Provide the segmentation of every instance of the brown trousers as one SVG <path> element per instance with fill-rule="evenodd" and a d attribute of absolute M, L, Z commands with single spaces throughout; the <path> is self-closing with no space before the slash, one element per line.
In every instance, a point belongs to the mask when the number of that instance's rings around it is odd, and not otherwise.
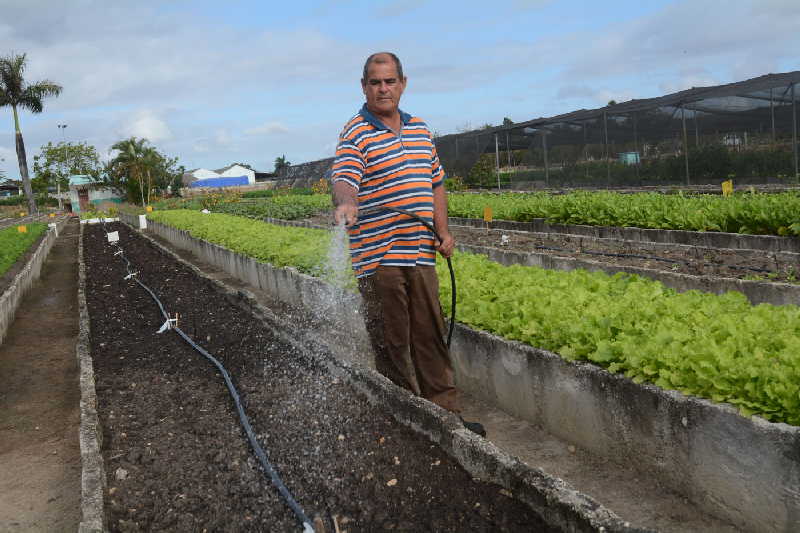
<path fill-rule="evenodd" d="M 398 385 L 450 411 L 459 413 L 458 392 L 454 384 L 454 373 L 448 349 L 444 341 L 444 324 L 438 297 L 438 281 L 434 266 L 401 267 L 380 266 L 374 274 L 359 279 L 359 288 L 365 304 L 365 321 L 375 353 L 377 370 Z"/>

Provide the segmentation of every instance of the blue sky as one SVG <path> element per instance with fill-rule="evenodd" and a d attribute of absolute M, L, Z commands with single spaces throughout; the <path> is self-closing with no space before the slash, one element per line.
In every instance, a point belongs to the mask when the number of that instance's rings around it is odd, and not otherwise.
<path fill-rule="evenodd" d="M 46 101 L 44 114 L 22 114 L 22 125 L 30 162 L 43 143 L 62 140 L 57 124 L 67 124 L 65 139 L 93 143 L 106 158 L 111 144 L 131 135 L 148 137 L 155 146 L 187 167 L 219 168 L 232 162 L 245 162 L 268 172 L 281 154 L 295 164 L 332 155 L 340 128 L 363 102 L 358 79 L 365 57 L 374 51 L 391 50 L 400 56 L 409 80 L 401 108 L 424 118 L 432 129 L 442 134 L 502 121 L 505 116 L 517 121 L 603 105 L 608 101 L 650 97 L 691 87 L 731 82 L 767 73 L 800 70 L 800 0 L 650 0 L 646 1 L 508 0 L 504 2 L 390 1 L 249 2 L 73 0 L 0 0 L 0 54 L 27 52 L 29 81 L 48 78 L 64 86 L 62 96 Z M 10 178 L 18 176 L 10 109 L 0 110 L 0 166 Z"/>

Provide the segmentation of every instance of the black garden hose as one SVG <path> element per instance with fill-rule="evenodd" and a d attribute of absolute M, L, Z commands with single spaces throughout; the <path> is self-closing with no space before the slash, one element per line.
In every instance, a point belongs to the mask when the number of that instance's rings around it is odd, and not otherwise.
<path fill-rule="evenodd" d="M 417 220 L 433 233 L 435 237 L 440 243 L 443 242 L 440 236 L 431 223 L 426 220 L 414 212 L 390 206 L 382 206 L 360 209 L 358 213 L 367 214 L 373 214 L 384 210 L 393 212 L 407 216 Z M 456 305 L 456 283 L 455 276 L 450 257 L 446 258 L 449 271 L 451 283 L 451 313 L 449 329 L 446 344 L 449 350 L 455 325 Z"/>
<path fill-rule="evenodd" d="M 285 485 L 277 472 L 269 460 L 265 451 L 258 442 L 255 433 L 245 412 L 238 392 L 235 387 L 229 374 L 220 361 L 196 343 L 184 332 L 175 325 L 170 327 L 188 344 L 214 365 L 222 376 L 235 406 L 238 417 L 248 440 L 264 472 L 268 474 L 273 484 L 302 525 L 303 533 L 313 533 L 314 529 L 311 521 Z M 157 295 L 139 279 L 130 260 L 126 257 L 120 243 L 116 241 L 111 244 L 119 250 L 113 255 L 120 255 L 125 264 L 127 274 L 126 279 L 132 279 L 148 293 L 158 306 L 167 324 L 171 324 L 169 315 Z M 108 236 L 108 231 L 103 220 L 103 228 Z"/>

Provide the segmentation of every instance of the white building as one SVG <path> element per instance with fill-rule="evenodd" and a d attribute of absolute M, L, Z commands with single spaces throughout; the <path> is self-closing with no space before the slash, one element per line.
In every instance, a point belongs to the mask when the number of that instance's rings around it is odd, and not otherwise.
<path fill-rule="evenodd" d="M 183 186 L 188 186 L 194 181 L 208 178 L 227 177 L 235 177 L 246 176 L 249 185 L 255 184 L 255 171 L 238 164 L 233 164 L 219 169 L 213 170 L 202 168 L 195 169 L 184 173 L 182 180 Z"/>

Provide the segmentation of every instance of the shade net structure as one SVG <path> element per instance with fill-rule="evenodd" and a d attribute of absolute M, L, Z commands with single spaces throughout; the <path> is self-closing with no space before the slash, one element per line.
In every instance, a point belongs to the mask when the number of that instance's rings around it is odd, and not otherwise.
<path fill-rule="evenodd" d="M 549 187 L 616 187 L 658 185 L 691 185 L 716 184 L 731 178 L 738 184 L 769 183 L 792 185 L 798 183 L 797 101 L 800 97 L 800 70 L 791 73 L 770 74 L 744 81 L 719 86 L 694 88 L 650 99 L 641 99 L 590 110 L 584 109 L 561 115 L 439 137 L 435 140 L 440 159 L 451 177 L 458 176 L 468 187 L 481 188 L 523 189 Z"/>

